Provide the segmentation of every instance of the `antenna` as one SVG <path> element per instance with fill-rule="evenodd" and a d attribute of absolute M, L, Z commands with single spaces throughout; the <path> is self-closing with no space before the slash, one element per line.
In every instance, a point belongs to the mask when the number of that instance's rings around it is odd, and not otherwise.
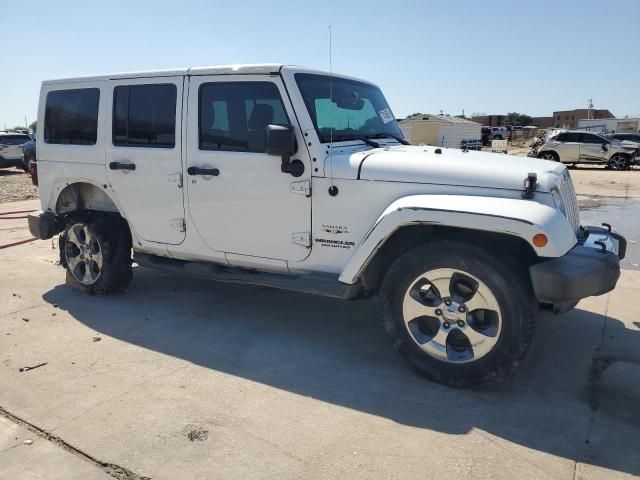
<path fill-rule="evenodd" d="M 333 94 L 333 80 L 332 57 L 332 27 L 333 26 L 329 25 L 329 56 L 330 86 L 330 115 L 331 121 L 329 150 L 330 190 L 333 189 L 333 141 L 334 119 Z"/>

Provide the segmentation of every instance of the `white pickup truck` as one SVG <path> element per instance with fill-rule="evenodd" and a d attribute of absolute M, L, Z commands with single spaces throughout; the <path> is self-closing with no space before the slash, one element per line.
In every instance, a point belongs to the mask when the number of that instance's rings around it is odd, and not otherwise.
<path fill-rule="evenodd" d="M 608 228 L 580 227 L 578 205 L 569 172 L 560 162 L 407 144 L 379 87 L 366 81 L 291 66 L 249 65 L 119 74 L 43 82 L 40 96 L 37 165 L 42 210 L 28 217 L 32 234 L 44 240 L 60 233 L 60 262 L 67 270 L 67 280 L 94 294 L 126 291 L 132 277 L 132 264 L 222 281 L 262 285 L 340 298 L 371 297 L 380 299 L 383 320 L 395 346 L 419 372 L 436 381 L 457 386 L 491 383 L 507 376 L 523 357 L 531 341 L 538 308 L 566 311 L 583 298 L 613 290 L 626 246 L 625 239 Z"/>

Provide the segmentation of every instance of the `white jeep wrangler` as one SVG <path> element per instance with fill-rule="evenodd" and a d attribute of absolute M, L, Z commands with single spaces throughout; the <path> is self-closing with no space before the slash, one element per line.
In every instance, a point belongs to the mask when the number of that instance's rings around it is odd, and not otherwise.
<path fill-rule="evenodd" d="M 42 210 L 28 219 L 32 234 L 44 240 L 60 233 L 60 262 L 67 270 L 67 279 L 93 294 L 125 291 L 132 278 L 132 263 L 227 282 L 255 284 L 347 299 L 365 295 L 381 298 L 385 326 L 398 349 L 417 370 L 436 381 L 452 385 L 475 385 L 496 381 L 508 375 L 524 355 L 530 343 L 538 307 L 566 311 L 583 298 L 613 290 L 626 246 L 625 239 L 606 228 L 581 227 L 575 193 L 566 167 L 556 162 L 427 146 L 408 146 L 380 89 L 370 82 L 278 64 L 184 69 L 48 81 L 42 84 L 38 121 L 38 172 Z"/>

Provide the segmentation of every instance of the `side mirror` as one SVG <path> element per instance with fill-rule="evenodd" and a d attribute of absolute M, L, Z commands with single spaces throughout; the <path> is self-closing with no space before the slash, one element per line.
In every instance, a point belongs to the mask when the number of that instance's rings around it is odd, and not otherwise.
<path fill-rule="evenodd" d="M 295 153 L 297 149 L 295 135 L 293 128 L 294 127 L 278 125 L 268 125 L 266 128 L 266 153 L 272 155 L 288 156 L 289 157 Z"/>
<path fill-rule="evenodd" d="M 602 143 L 602 150 L 603 152 L 607 152 L 608 150 L 608 144 L 606 143 Z"/>
<path fill-rule="evenodd" d="M 297 151 L 297 144 L 293 127 L 289 126 L 275 125 L 268 125 L 266 128 L 266 153 L 272 155 L 280 155 L 282 159 L 281 170 L 284 173 L 288 173 L 295 177 L 301 176 L 304 172 L 304 164 L 299 160 L 291 160 L 291 156 Z"/>

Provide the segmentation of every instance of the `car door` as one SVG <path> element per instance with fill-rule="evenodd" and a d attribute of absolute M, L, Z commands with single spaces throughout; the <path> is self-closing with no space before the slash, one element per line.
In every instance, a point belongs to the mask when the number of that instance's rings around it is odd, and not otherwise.
<path fill-rule="evenodd" d="M 579 134 L 575 132 L 564 132 L 556 137 L 554 148 L 558 154 L 562 163 L 574 163 L 579 161 Z"/>
<path fill-rule="evenodd" d="M 607 161 L 609 156 L 608 152 L 609 148 L 610 142 L 604 138 L 594 134 L 588 133 L 580 133 L 580 161 L 590 163 Z"/>
<path fill-rule="evenodd" d="M 184 208 L 181 177 L 182 173 L 182 141 L 181 128 L 183 85 L 183 76 L 128 79 L 113 81 L 112 98 L 109 104 L 106 149 L 107 176 L 120 208 L 136 232 L 146 241 L 168 244 L 180 244 L 184 238 Z"/>
<path fill-rule="evenodd" d="M 305 142 L 295 121 L 295 115 L 280 77 L 276 75 L 227 75 L 223 76 L 194 76 L 190 79 L 188 104 L 187 187 L 189 215 L 199 234 L 210 249 L 225 253 L 282 260 L 298 261 L 307 257 L 310 251 L 311 208 L 310 189 L 311 167 Z M 281 157 L 266 154 L 266 127 L 270 124 L 294 125 L 299 149 L 293 157 L 304 164 L 304 173 L 298 177 L 281 172 Z"/>

